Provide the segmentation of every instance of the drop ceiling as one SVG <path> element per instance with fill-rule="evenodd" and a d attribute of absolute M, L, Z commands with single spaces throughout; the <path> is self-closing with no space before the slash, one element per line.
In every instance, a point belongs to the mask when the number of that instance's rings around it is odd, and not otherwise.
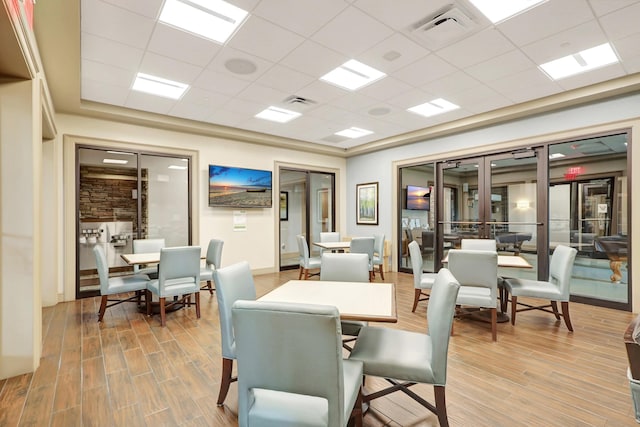
<path fill-rule="evenodd" d="M 552 0 L 494 26 L 466 0 L 449 1 L 401 0 L 321 0 L 226 0 L 250 13 L 247 20 L 224 46 L 158 22 L 163 0 L 84 0 L 80 1 L 80 98 L 86 105 L 116 107 L 185 119 L 207 126 L 236 128 L 309 144 L 347 149 L 401 139 L 402 135 L 467 118 L 529 105 L 533 101 L 609 81 L 619 81 L 640 71 L 640 0 Z M 537 65 L 608 42 L 612 45 L 621 62 L 553 82 Z M 352 58 L 384 72 L 387 76 L 357 91 L 349 91 L 321 81 L 320 77 Z M 132 84 L 138 71 L 191 85 L 182 99 L 174 100 L 132 91 Z M 428 118 L 406 111 L 411 107 L 440 97 L 461 107 L 457 110 Z M 300 117 L 287 123 L 274 123 L 254 117 L 270 105 L 302 113 Z M 334 134 L 351 126 L 369 130 L 374 133 L 353 140 Z"/>

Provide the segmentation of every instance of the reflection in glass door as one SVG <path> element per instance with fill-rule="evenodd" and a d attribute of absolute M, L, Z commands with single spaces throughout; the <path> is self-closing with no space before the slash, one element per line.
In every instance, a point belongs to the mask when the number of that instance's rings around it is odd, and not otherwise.
<path fill-rule="evenodd" d="M 133 252 L 132 243 L 133 239 L 160 237 L 165 238 L 167 247 L 191 244 L 190 193 L 190 159 L 186 158 L 99 149 L 80 146 L 77 150 L 77 208 L 78 212 L 76 258 L 77 271 L 76 278 L 76 298 L 96 295 L 99 289 L 93 247 L 101 245 L 106 255 L 110 275 L 129 274 L 133 269 L 122 260 L 121 255 Z"/>
<path fill-rule="evenodd" d="M 320 250 L 312 243 L 320 240 L 320 232 L 335 231 L 335 215 L 334 174 L 329 173 L 281 168 L 279 172 L 280 204 L 280 270 L 299 268 L 299 257 L 296 236 L 302 233 L 306 238 L 311 256 L 319 256 Z"/>

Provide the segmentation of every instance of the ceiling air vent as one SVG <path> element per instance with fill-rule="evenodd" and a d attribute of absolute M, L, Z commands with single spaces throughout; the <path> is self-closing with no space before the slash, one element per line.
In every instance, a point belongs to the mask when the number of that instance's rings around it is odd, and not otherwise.
<path fill-rule="evenodd" d="M 287 104 L 292 105 L 303 105 L 307 106 L 309 105 L 316 104 L 316 102 L 312 100 L 298 96 L 293 95 L 288 97 L 283 101 Z"/>
<path fill-rule="evenodd" d="M 458 6 L 450 5 L 435 14 L 416 23 L 412 28 L 411 33 L 418 38 L 427 42 L 427 45 L 432 48 L 444 46 L 465 37 L 470 34 L 478 28 L 478 24 Z"/>

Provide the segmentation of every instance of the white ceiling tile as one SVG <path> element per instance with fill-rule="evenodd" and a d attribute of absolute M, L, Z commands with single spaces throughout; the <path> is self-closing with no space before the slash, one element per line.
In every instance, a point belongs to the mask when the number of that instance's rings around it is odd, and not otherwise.
<path fill-rule="evenodd" d="M 515 46 L 498 31 L 492 27 L 476 33 L 472 36 L 437 51 L 437 55 L 444 59 L 451 64 L 460 68 L 471 66 L 485 61 L 513 50 Z"/>
<path fill-rule="evenodd" d="M 234 96 L 239 93 L 251 83 L 247 81 L 242 80 L 228 74 L 220 73 L 208 70 L 204 70 L 193 83 L 194 87 L 206 89 L 215 92 L 227 95 Z"/>
<path fill-rule="evenodd" d="M 369 14 L 381 22 L 398 31 L 406 30 L 418 21 L 430 16 L 445 6 L 452 3 L 451 0 L 431 0 L 427 1 L 421 0 L 402 0 L 402 5 L 398 8 L 398 2 L 387 0 L 359 0 L 354 3 L 354 6 Z"/>
<path fill-rule="evenodd" d="M 239 79 L 250 81 L 254 81 L 273 66 L 273 62 L 268 61 L 259 57 L 252 55 L 230 47 L 225 47 L 222 51 L 217 54 L 207 67 L 208 70 L 231 75 Z M 248 74 L 239 74 L 231 72 L 230 70 L 226 68 L 226 63 L 231 60 L 242 60 L 251 62 L 256 66 L 256 70 L 252 73 Z"/>
<path fill-rule="evenodd" d="M 630 5 L 637 2 L 637 0 L 589 0 L 590 5 L 596 14 L 596 16 L 601 16 L 611 12 L 622 8 Z"/>
<path fill-rule="evenodd" d="M 480 85 L 457 93 L 451 96 L 450 102 L 460 106 L 473 113 L 477 114 L 489 111 L 508 106 L 513 104 L 513 102 L 489 87 L 484 85 Z"/>
<path fill-rule="evenodd" d="M 227 110 L 223 108 L 219 108 L 214 111 L 205 121 L 210 123 L 232 127 L 238 127 L 242 121 L 247 119 L 247 115 Z"/>
<path fill-rule="evenodd" d="M 359 93 L 378 100 L 385 100 L 395 96 L 399 93 L 402 93 L 411 90 L 413 87 L 396 78 L 388 76 L 369 85 L 359 90 Z"/>
<path fill-rule="evenodd" d="M 536 66 L 530 59 L 519 50 L 513 50 L 475 65 L 465 68 L 465 72 L 482 82 L 487 82 L 499 79 L 509 75 L 529 69 Z"/>
<path fill-rule="evenodd" d="M 126 101 L 129 92 L 128 88 L 97 81 L 86 79 L 82 81 L 81 88 L 81 98 L 83 99 L 112 105 L 123 106 Z"/>
<path fill-rule="evenodd" d="M 317 31 L 349 5 L 343 0 L 304 1 L 296 0 L 271 0 L 260 3 L 254 10 L 253 14 L 297 33 L 305 37 L 309 37 Z"/>
<path fill-rule="evenodd" d="M 421 89 L 425 90 L 426 92 L 435 94 L 436 96 L 444 98 L 448 100 L 451 95 L 473 88 L 481 84 L 475 79 L 462 71 L 458 71 L 458 72 L 451 74 L 422 86 Z"/>
<path fill-rule="evenodd" d="M 640 33 L 622 39 L 616 40 L 613 44 L 618 55 L 623 62 L 622 65 L 629 74 L 639 71 L 633 64 L 637 63 L 638 58 L 640 58 Z"/>
<path fill-rule="evenodd" d="M 135 72 L 93 61 L 85 60 L 81 64 L 81 75 L 83 80 L 88 80 L 96 82 L 101 82 L 129 89 L 132 85 L 135 78 Z"/>
<path fill-rule="evenodd" d="M 243 100 L 237 97 L 232 99 L 225 104 L 223 108 L 230 111 L 238 113 L 242 113 L 248 117 L 253 117 L 269 106 L 269 104 L 265 102 L 256 102 Z"/>
<path fill-rule="evenodd" d="M 544 3 L 524 13 L 515 16 L 498 25 L 497 28 L 516 45 L 522 46 L 563 31 L 588 21 L 594 18 L 593 12 L 585 0 L 552 0 Z"/>
<path fill-rule="evenodd" d="M 181 62 L 177 60 L 159 55 L 148 51 L 143 58 L 139 70 L 140 72 L 167 79 L 187 84 L 191 84 L 196 79 L 203 69 L 194 65 Z"/>
<path fill-rule="evenodd" d="M 420 89 L 413 89 L 406 92 L 397 95 L 387 100 L 388 103 L 397 107 L 403 110 L 410 108 L 423 103 L 428 102 L 434 99 L 437 99 L 437 96 Z"/>
<path fill-rule="evenodd" d="M 600 22 L 608 36 L 615 40 L 627 37 L 640 32 L 640 29 L 638 24 L 640 17 L 640 2 L 637 3 L 604 16 L 600 18 Z"/>
<path fill-rule="evenodd" d="M 341 13 L 311 37 L 312 40 L 350 57 L 354 57 L 369 49 L 388 37 L 392 34 L 392 30 L 388 27 L 359 10 L 353 7 L 349 7 Z"/>
<path fill-rule="evenodd" d="M 538 65 L 560 58 L 577 53 L 586 49 L 601 45 L 608 40 L 596 21 L 590 21 L 544 39 L 542 39 L 522 47 L 522 51 L 532 59 Z"/>
<path fill-rule="evenodd" d="M 139 48 L 145 48 L 152 31 L 155 24 L 154 20 L 98 0 L 82 0 L 81 7 L 81 25 L 82 31 Z"/>
<path fill-rule="evenodd" d="M 330 71 L 346 62 L 350 58 L 336 52 L 310 40 L 309 39 L 295 49 L 281 61 L 281 64 L 287 66 L 292 69 L 318 78 L 324 75 Z"/>
<path fill-rule="evenodd" d="M 345 95 L 349 91 L 318 80 L 317 80 L 297 91 L 297 95 L 304 97 L 318 103 L 326 103 Z"/>
<path fill-rule="evenodd" d="M 164 24 L 158 23 L 155 28 L 148 45 L 148 50 L 161 55 L 201 67 L 205 67 L 211 60 L 222 48 L 222 46 L 209 40 Z"/>
<path fill-rule="evenodd" d="M 492 82 L 488 83 L 489 86 L 507 98 L 516 103 L 524 102 L 561 92 L 562 88 L 558 84 L 554 82 L 536 67 Z"/>
<path fill-rule="evenodd" d="M 405 82 L 410 82 L 415 86 L 421 86 L 427 83 L 438 79 L 444 76 L 458 71 L 458 69 L 435 54 L 431 54 L 395 72 L 393 76 Z"/>
<path fill-rule="evenodd" d="M 148 0 L 142 1 L 120 0 L 103 0 L 104 2 L 112 4 L 119 7 L 155 20 L 159 16 L 164 0 Z"/>
<path fill-rule="evenodd" d="M 287 67 L 279 65 L 274 65 L 257 79 L 256 82 L 265 86 L 269 87 L 293 94 L 302 88 L 310 84 L 316 80 L 314 77 L 295 71 Z"/>
<path fill-rule="evenodd" d="M 403 35 L 397 33 L 382 41 L 357 57 L 356 59 L 366 64 L 386 73 L 390 73 L 400 69 L 420 59 L 425 57 L 429 54 L 429 50 L 412 41 Z M 384 58 L 387 54 L 392 59 Z"/>
<path fill-rule="evenodd" d="M 187 102 L 183 100 L 175 105 L 173 107 L 168 113 L 172 116 L 198 121 L 205 121 L 211 114 L 213 112 L 213 108 L 208 108 L 202 105 L 195 104 Z"/>
<path fill-rule="evenodd" d="M 131 91 L 125 104 L 126 107 L 138 110 L 168 115 L 169 112 L 178 101 L 171 99 L 152 95 L 135 91 Z"/>
<path fill-rule="evenodd" d="M 620 77 L 626 74 L 624 70 L 620 64 L 610 64 L 610 65 L 597 69 L 559 80 L 557 80 L 557 84 L 565 90 L 569 90 L 602 82 Z"/>
<path fill-rule="evenodd" d="M 284 29 L 257 16 L 251 16 L 242 26 L 232 39 L 227 43 L 229 47 L 243 51 L 255 56 L 274 62 L 277 62 L 302 43 L 304 38 L 295 33 Z"/>
<path fill-rule="evenodd" d="M 110 40 L 87 33 L 83 33 L 81 41 L 81 54 L 83 59 L 97 62 L 118 67 L 126 70 L 137 71 L 144 54 L 144 50 Z"/>
<path fill-rule="evenodd" d="M 314 108 L 307 113 L 307 116 L 315 117 L 321 119 L 332 122 L 341 121 L 350 112 L 343 108 L 335 105 L 329 104 L 323 104 L 319 106 Z"/>
<path fill-rule="evenodd" d="M 238 98 L 245 100 L 264 104 L 282 106 L 280 107 L 286 108 L 284 105 L 284 100 L 291 94 L 268 87 L 254 83 L 253 83 L 238 94 Z"/>
<path fill-rule="evenodd" d="M 372 105 L 378 102 L 377 100 L 368 96 L 364 95 L 360 93 L 351 93 L 336 99 L 330 102 L 330 104 L 353 112 L 357 111 Z"/>
<path fill-rule="evenodd" d="M 224 95 L 220 93 L 211 91 L 197 87 L 192 87 L 182 96 L 181 101 L 190 104 L 203 106 L 207 108 L 220 107 L 230 100 L 230 96 Z"/>

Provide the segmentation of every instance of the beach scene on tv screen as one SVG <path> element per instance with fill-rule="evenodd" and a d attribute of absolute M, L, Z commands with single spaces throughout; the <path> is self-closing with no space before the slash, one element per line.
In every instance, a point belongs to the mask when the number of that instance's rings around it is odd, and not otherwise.
<path fill-rule="evenodd" d="M 209 206 L 242 207 L 272 207 L 272 175 L 270 171 L 209 165 Z"/>

